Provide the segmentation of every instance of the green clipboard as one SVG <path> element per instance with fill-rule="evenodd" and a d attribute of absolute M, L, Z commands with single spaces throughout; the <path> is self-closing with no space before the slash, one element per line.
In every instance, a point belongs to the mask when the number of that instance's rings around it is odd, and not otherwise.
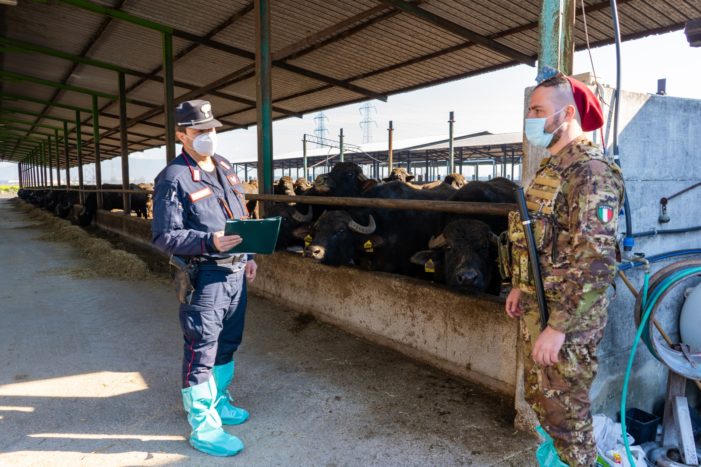
<path fill-rule="evenodd" d="M 244 241 L 229 251 L 229 253 L 248 253 L 271 254 L 275 251 L 277 240 L 281 222 L 281 217 L 270 217 L 272 218 L 260 219 L 226 220 L 225 231 L 225 235 L 240 235 Z"/>

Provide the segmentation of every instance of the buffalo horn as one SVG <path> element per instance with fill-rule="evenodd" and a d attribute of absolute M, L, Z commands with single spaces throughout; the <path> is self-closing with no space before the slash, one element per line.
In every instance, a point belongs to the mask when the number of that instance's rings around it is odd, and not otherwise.
<path fill-rule="evenodd" d="M 363 226 L 353 220 L 349 221 L 348 227 L 352 230 L 360 234 L 369 235 L 375 232 L 376 228 L 375 220 L 372 215 L 369 215 L 369 222 L 367 226 Z"/>

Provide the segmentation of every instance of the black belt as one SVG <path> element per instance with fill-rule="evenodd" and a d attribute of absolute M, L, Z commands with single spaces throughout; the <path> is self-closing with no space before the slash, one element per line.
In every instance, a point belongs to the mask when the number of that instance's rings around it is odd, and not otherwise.
<path fill-rule="evenodd" d="M 193 262 L 194 262 L 200 265 L 232 266 L 233 266 L 245 260 L 247 255 L 242 254 L 240 255 L 236 255 L 224 258 L 200 257 L 193 258 Z"/>

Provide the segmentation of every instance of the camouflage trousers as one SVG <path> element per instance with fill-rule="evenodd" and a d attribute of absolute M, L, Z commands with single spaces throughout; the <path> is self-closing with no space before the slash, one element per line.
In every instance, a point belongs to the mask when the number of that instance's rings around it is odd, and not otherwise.
<path fill-rule="evenodd" d="M 560 351 L 558 364 L 548 367 L 536 364 L 531 357 L 533 346 L 540 332 L 540 323 L 537 305 L 525 303 L 526 313 L 520 322 L 524 343 L 525 397 L 536 413 L 543 428 L 553 438 L 555 447 L 561 460 L 571 466 L 595 466 L 596 448 L 593 432 L 589 393 L 597 371 L 596 345 L 599 341 L 583 344 L 565 343 Z"/>

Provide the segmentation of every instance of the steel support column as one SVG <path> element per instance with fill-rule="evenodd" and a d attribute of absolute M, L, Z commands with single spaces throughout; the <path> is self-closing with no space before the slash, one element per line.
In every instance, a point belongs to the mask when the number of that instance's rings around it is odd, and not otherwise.
<path fill-rule="evenodd" d="M 56 172 L 57 186 L 61 186 L 61 174 L 60 176 L 61 168 L 61 162 L 59 146 L 59 135 L 57 127 L 54 131 L 54 148 L 56 156 Z"/>
<path fill-rule="evenodd" d="M 121 158 L 122 184 L 123 190 L 128 190 L 130 181 L 129 168 L 129 156 L 127 132 L 127 116 L 126 95 L 125 74 L 121 71 L 118 75 L 119 99 L 120 132 Z M 123 193 L 123 209 L 125 215 L 130 215 L 131 211 L 130 200 L 130 195 L 127 193 Z"/>
<path fill-rule="evenodd" d="M 79 199 L 81 204 L 84 204 L 85 196 L 83 191 L 84 185 L 83 169 L 82 156 L 82 143 L 81 128 L 80 111 L 76 111 L 76 148 L 78 167 L 78 182 L 80 192 L 79 193 Z"/>
<path fill-rule="evenodd" d="M 21 162 L 17 164 L 18 170 L 18 180 L 19 188 L 22 189 L 23 187 L 23 173 L 22 171 L 23 167 Z"/>
<path fill-rule="evenodd" d="M 339 140 L 339 158 L 340 162 L 344 162 L 344 137 L 343 128 L 340 129 Z"/>
<path fill-rule="evenodd" d="M 260 192 L 266 194 L 273 194 L 273 144 L 272 121 L 271 57 L 270 40 L 271 35 L 270 24 L 270 0 L 254 0 L 256 50 L 255 57 L 256 85 L 257 119 L 258 153 L 258 174 Z"/>
<path fill-rule="evenodd" d="M 567 75 L 572 75 L 574 50 L 574 32 L 576 5 L 574 0 L 543 0 L 541 10 L 539 26 L 540 32 L 538 63 L 538 73 L 536 81 L 540 82 L 553 76 L 559 71 Z"/>
<path fill-rule="evenodd" d="M 449 160 L 448 173 L 455 173 L 454 166 L 454 122 L 455 124 L 454 116 L 454 112 L 450 110 L 449 117 L 449 142 L 448 140 Z"/>
<path fill-rule="evenodd" d="M 49 181 L 49 186 L 53 187 L 53 156 L 52 141 L 51 136 L 49 136 L 47 142 L 48 163 Z"/>
<path fill-rule="evenodd" d="M 393 125 L 393 121 L 389 121 L 388 134 L 388 174 L 391 173 L 393 166 L 393 130 L 394 132 Z"/>
<path fill-rule="evenodd" d="M 102 189 L 101 166 L 100 144 L 99 121 L 99 110 L 97 96 L 93 95 L 92 98 L 92 109 L 93 143 L 95 167 L 95 179 L 97 192 L 96 195 L 97 207 L 99 210 L 102 206 Z"/>
<path fill-rule="evenodd" d="M 163 41 L 163 69 L 164 79 L 163 83 L 164 89 L 164 99 L 165 129 L 166 161 L 169 162 L 175 158 L 175 125 L 174 92 L 173 63 L 173 49 L 172 34 L 168 32 L 162 33 Z M 121 110 L 120 113 L 120 132 L 125 133 L 126 124 L 122 125 L 121 118 Z M 120 95 L 120 100 L 126 100 L 126 95 Z"/>
<path fill-rule="evenodd" d="M 307 146 L 307 137 L 306 133 L 304 134 L 303 135 L 303 141 L 302 139 L 303 145 L 303 175 L 306 181 L 309 181 L 308 172 Z"/>
<path fill-rule="evenodd" d="M 42 173 L 42 186 L 47 188 L 48 184 L 47 164 L 46 149 L 43 140 L 40 144 L 41 159 Z"/>
<path fill-rule="evenodd" d="M 64 152 L 66 163 L 66 185 L 67 189 L 70 188 L 70 165 L 68 137 L 68 130 L 67 123 L 65 120 L 63 123 L 63 132 L 64 136 L 63 138 L 64 148 Z"/>

